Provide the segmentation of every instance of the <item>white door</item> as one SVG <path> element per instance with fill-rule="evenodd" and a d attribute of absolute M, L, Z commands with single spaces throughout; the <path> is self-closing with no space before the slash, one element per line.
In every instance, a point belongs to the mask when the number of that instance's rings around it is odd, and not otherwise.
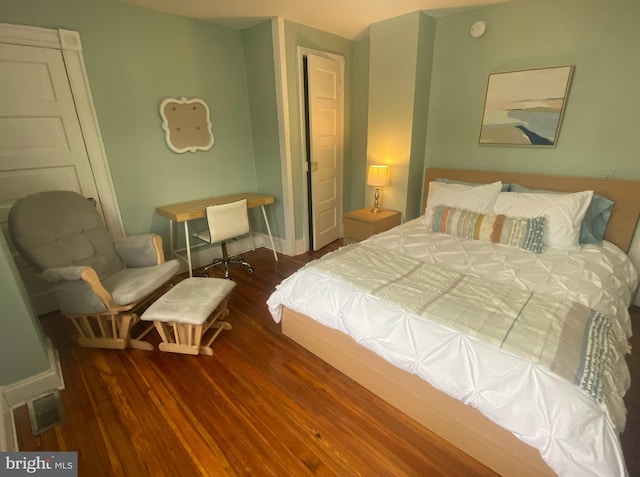
<path fill-rule="evenodd" d="M 311 215 L 313 235 L 313 249 L 318 250 L 341 236 L 342 186 L 343 126 L 342 101 L 342 71 L 341 64 L 334 60 L 314 55 L 307 55 L 309 118 L 309 145 L 311 169 Z"/>
<path fill-rule="evenodd" d="M 0 224 L 10 244 L 7 229 L 8 213 L 13 203 L 23 196 L 45 190 L 72 190 L 95 199 L 100 207 L 99 198 L 76 111 L 61 51 L 54 49 L 0 43 L 0 155 Z M 49 288 L 17 254 L 16 261 L 37 313 L 41 314 L 58 308 Z"/>

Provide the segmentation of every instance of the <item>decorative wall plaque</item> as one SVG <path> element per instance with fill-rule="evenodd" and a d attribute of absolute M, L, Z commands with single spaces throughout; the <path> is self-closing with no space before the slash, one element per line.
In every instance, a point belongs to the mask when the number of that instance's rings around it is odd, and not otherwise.
<path fill-rule="evenodd" d="M 210 110 L 204 101 L 196 98 L 189 100 L 183 97 L 179 99 L 173 98 L 165 98 L 160 105 L 160 114 L 162 118 L 162 127 L 165 132 L 165 139 L 168 147 L 175 152 L 180 153 L 210 150 L 214 143 L 214 139 L 210 117 Z"/>

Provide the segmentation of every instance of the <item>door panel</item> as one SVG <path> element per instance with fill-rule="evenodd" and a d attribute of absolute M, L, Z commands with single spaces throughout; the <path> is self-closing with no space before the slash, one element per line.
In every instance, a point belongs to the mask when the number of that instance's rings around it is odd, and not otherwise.
<path fill-rule="evenodd" d="M 8 236 L 6 222 L 9 210 L 16 200 L 26 195 L 44 190 L 73 190 L 86 196 L 98 199 L 97 190 L 78 119 L 61 51 L 56 49 L 25 46 L 0 43 L 0 224 L 10 246 L 14 250 Z M 54 310 L 57 306 L 49 287 L 33 271 L 29 265 L 16 254 L 16 262 L 38 315 Z"/>
<path fill-rule="evenodd" d="M 313 55 L 308 55 L 309 126 L 311 172 L 311 215 L 313 234 L 313 249 L 317 250 L 340 237 L 340 221 L 342 206 L 342 136 L 341 69 L 337 61 Z"/>

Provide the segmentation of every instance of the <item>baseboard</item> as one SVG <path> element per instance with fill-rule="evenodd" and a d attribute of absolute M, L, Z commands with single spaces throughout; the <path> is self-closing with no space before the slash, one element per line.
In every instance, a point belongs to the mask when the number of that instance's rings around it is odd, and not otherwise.
<path fill-rule="evenodd" d="M 221 258 L 221 252 L 220 246 L 203 246 L 196 248 L 192 248 L 191 254 L 192 264 L 194 268 L 209 264 L 215 258 Z M 230 256 L 241 254 L 252 250 L 252 244 L 250 236 L 241 239 L 227 242 L 228 252 Z M 268 234 L 254 233 L 253 236 L 255 248 L 263 247 L 272 250 L 271 244 Z M 274 237 L 274 244 L 276 251 L 282 253 L 283 247 L 283 242 L 281 239 Z M 187 271 L 187 265 L 185 261 L 181 260 L 181 270 Z"/>
<path fill-rule="evenodd" d="M 307 246 L 307 242 L 303 239 L 299 239 L 297 240 L 296 240 L 294 245 L 295 249 L 294 253 L 295 255 L 299 255 L 308 251 Z"/>
<path fill-rule="evenodd" d="M 49 339 L 47 339 L 47 351 L 49 362 L 49 370 L 30 377 L 21 381 L 6 386 L 2 389 L 2 393 L 6 402 L 10 409 L 26 404 L 27 401 L 37 396 L 45 393 L 53 389 L 64 390 L 64 382 L 57 351 Z"/>

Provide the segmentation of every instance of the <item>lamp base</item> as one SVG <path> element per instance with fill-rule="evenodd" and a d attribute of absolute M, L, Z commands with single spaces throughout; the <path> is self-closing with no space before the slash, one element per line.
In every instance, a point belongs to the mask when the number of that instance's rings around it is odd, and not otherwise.
<path fill-rule="evenodd" d="M 377 186 L 375 189 L 374 199 L 374 203 L 373 206 L 371 210 L 372 213 L 377 213 L 383 209 L 381 209 L 378 207 L 379 203 L 379 189 Z"/>

